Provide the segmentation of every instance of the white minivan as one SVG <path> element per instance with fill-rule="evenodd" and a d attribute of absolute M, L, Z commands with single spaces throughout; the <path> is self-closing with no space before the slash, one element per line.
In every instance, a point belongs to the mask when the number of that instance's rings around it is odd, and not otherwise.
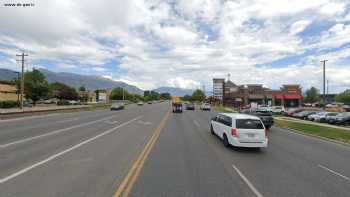
<path fill-rule="evenodd" d="M 210 125 L 211 133 L 218 136 L 222 139 L 225 146 L 231 146 L 229 145 L 240 147 L 267 147 L 268 143 L 267 130 L 262 122 L 258 117 L 244 114 L 234 113 L 220 113 L 212 118 Z"/>

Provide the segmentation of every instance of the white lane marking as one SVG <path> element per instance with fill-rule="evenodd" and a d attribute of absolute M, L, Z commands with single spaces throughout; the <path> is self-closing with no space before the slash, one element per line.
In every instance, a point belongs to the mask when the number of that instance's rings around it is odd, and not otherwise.
<path fill-rule="evenodd" d="M 263 197 L 263 196 L 254 186 L 244 175 L 233 163 L 232 166 L 233 168 L 243 180 L 253 192 L 257 197 Z"/>
<path fill-rule="evenodd" d="M 340 173 L 330 169 L 320 164 L 318 164 L 318 168 L 319 167 L 329 172 L 342 178 L 348 181 L 350 181 L 350 178 L 344 175 L 343 175 Z"/>
<path fill-rule="evenodd" d="M 147 121 L 138 120 L 138 124 L 147 125 L 152 125 L 152 123 Z"/>
<path fill-rule="evenodd" d="M 193 120 L 193 123 L 198 127 L 200 127 L 200 124 L 195 120 Z"/>
<path fill-rule="evenodd" d="M 105 123 L 110 124 L 115 124 L 119 122 L 117 121 L 106 120 L 105 122 L 104 120 Z"/>
<path fill-rule="evenodd" d="M 0 145 L 0 148 L 4 148 L 9 146 L 17 144 L 22 143 L 33 140 L 40 138 L 41 138 L 52 135 L 62 132 L 77 128 L 90 125 L 95 123 L 100 122 L 111 118 L 113 117 L 108 117 L 101 119 L 90 122 L 80 124 L 65 128 L 56 130 L 51 132 L 40 135 L 27 138 L 15 141 L 5 144 Z"/>
<path fill-rule="evenodd" d="M 55 116 L 59 115 L 59 113 L 55 113 L 53 114 L 39 115 L 33 116 L 29 116 L 17 118 L 5 119 L 0 120 L 0 123 L 5 122 L 9 122 L 21 120 L 26 120 L 38 118 L 43 118 L 48 117 Z"/>
<path fill-rule="evenodd" d="M 69 148 L 64 150 L 49 157 L 43 160 L 32 165 L 22 169 L 8 176 L 1 179 L 0 180 L 0 184 L 4 183 L 12 179 L 29 171 L 52 160 L 69 152 L 82 146 L 83 145 L 95 140 L 116 130 L 132 122 L 141 118 L 143 116 L 139 116 L 135 118 L 121 124 L 115 127 L 105 131 L 102 133 L 86 140 Z"/>
<path fill-rule="evenodd" d="M 55 122 L 57 123 L 63 123 L 75 121 L 80 119 L 78 118 L 73 118 L 71 119 L 64 120 L 60 121 Z"/>

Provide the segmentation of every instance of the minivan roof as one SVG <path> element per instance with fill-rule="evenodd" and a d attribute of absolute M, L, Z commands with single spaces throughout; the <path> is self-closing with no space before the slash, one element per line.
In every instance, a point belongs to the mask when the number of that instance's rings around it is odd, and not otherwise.
<path fill-rule="evenodd" d="M 239 113 L 218 113 L 222 115 L 223 115 L 236 119 L 252 119 L 261 120 L 257 117 L 252 115 L 243 114 Z"/>

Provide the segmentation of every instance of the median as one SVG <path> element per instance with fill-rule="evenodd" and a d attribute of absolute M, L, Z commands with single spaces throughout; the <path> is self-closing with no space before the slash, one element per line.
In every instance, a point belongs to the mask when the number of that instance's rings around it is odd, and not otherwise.
<path fill-rule="evenodd" d="M 281 119 L 275 119 L 275 126 L 282 128 L 285 128 L 293 130 L 297 132 L 302 133 L 309 135 L 318 137 L 333 140 L 331 141 L 336 141 L 344 143 L 350 144 L 350 131 L 346 129 L 335 128 L 331 127 L 324 126 L 311 124 L 292 121 L 285 120 Z"/>
<path fill-rule="evenodd" d="M 222 106 L 212 106 L 212 111 L 216 112 L 227 113 L 231 113 L 235 112 L 235 110 L 231 108 Z"/>

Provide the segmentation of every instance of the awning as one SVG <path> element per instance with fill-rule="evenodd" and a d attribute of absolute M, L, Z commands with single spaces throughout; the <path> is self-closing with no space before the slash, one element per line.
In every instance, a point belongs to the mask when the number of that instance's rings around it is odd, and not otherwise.
<path fill-rule="evenodd" d="M 283 95 L 275 95 L 275 99 L 283 99 Z"/>
<path fill-rule="evenodd" d="M 299 99 L 303 98 L 299 95 L 295 94 L 293 95 L 285 95 L 284 98 L 287 99 Z"/>

